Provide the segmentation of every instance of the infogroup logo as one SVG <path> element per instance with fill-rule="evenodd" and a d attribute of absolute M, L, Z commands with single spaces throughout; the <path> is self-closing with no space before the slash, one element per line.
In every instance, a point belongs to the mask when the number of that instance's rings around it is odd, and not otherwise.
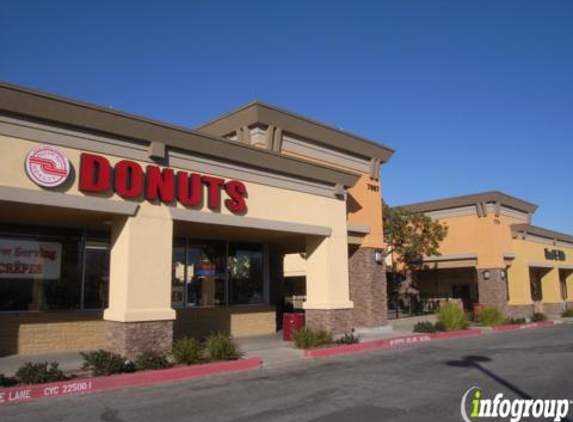
<path fill-rule="evenodd" d="M 512 422 L 520 422 L 523 418 L 546 419 L 556 422 L 560 422 L 566 417 L 569 412 L 569 408 L 573 401 L 568 399 L 505 399 L 503 393 L 496 394 L 493 398 L 487 399 L 483 397 L 482 390 L 478 387 L 474 386 L 467 390 L 462 397 L 460 409 L 461 415 L 465 422 L 471 422 L 487 418 L 496 418 L 496 420 L 502 420 L 506 419 Z"/>

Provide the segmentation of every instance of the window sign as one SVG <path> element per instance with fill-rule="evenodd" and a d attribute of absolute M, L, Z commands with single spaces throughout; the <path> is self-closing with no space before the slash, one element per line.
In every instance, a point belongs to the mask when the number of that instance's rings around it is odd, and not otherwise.
<path fill-rule="evenodd" d="M 48 280 L 60 279 L 60 275 L 62 251 L 62 244 L 54 242 L 43 242 L 0 238 L 0 278 L 21 279 L 27 279 L 38 278 Z"/>

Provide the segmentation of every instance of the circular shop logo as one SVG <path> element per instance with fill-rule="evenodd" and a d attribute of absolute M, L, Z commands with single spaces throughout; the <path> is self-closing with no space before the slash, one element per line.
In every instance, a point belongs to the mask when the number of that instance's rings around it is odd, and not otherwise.
<path fill-rule="evenodd" d="M 68 160 L 59 149 L 50 146 L 40 145 L 29 152 L 26 158 L 25 163 L 26 171 L 31 180 L 40 186 L 47 187 L 53 187 L 61 185 L 67 178 L 70 172 L 70 165 Z"/>

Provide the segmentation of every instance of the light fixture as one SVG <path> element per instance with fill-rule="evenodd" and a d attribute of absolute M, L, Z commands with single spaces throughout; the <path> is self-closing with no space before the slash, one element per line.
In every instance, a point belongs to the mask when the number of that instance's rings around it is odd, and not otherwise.
<path fill-rule="evenodd" d="M 491 274 L 489 270 L 485 270 L 483 273 L 483 277 L 485 280 L 489 280 L 491 276 Z"/>
<path fill-rule="evenodd" d="M 383 251 L 381 250 L 375 250 L 374 254 L 375 262 L 379 264 L 381 264 L 383 260 Z"/>

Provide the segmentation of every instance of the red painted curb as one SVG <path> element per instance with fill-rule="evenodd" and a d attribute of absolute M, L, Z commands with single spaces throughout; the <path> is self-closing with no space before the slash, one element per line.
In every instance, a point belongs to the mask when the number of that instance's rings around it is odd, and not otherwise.
<path fill-rule="evenodd" d="M 87 378 L 60 382 L 31 385 L 8 388 L 0 388 L 0 404 L 6 404 L 26 402 L 43 398 L 87 394 L 98 391 L 136 386 L 149 385 L 171 381 L 205 376 L 228 372 L 235 372 L 258 368 L 262 365 L 262 361 L 256 358 L 221 362 L 151 371 L 147 371 L 103 377 Z"/>
<path fill-rule="evenodd" d="M 463 330 L 450 332 L 426 334 L 417 334 L 394 338 L 392 339 L 378 340 L 355 344 L 338 346 L 319 349 L 308 349 L 304 351 L 304 357 L 323 357 L 340 355 L 373 350 L 386 349 L 418 343 L 457 337 L 472 337 L 482 335 L 482 331 L 477 328 L 472 330 Z"/>
<path fill-rule="evenodd" d="M 523 324 L 503 325 L 492 327 L 492 331 L 512 331 L 519 330 L 536 328 L 554 326 L 556 321 L 542 321 L 540 322 L 535 322 Z"/>

